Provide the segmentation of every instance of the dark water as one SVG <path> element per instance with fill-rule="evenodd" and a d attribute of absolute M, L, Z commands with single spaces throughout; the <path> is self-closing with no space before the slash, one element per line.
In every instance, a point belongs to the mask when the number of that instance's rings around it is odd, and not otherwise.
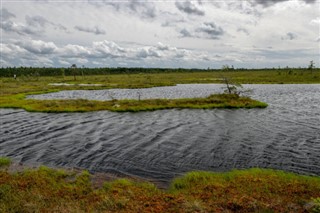
<path fill-rule="evenodd" d="M 236 168 L 244 168 L 257 167 L 280 169 L 305 174 L 320 175 L 320 85 L 249 85 L 245 87 L 254 89 L 253 97 L 269 104 L 267 109 L 255 109 L 225 110 L 221 109 L 205 110 L 165 110 L 152 112 L 130 113 L 116 113 L 107 111 L 84 113 L 63 113 L 59 114 L 37 113 L 30 113 L 22 110 L 0 109 L 1 123 L 0 156 L 8 156 L 19 162 L 30 164 L 44 164 L 49 166 L 78 167 L 97 172 L 111 172 L 147 178 L 165 182 L 182 173 L 192 170 L 227 171 Z"/>

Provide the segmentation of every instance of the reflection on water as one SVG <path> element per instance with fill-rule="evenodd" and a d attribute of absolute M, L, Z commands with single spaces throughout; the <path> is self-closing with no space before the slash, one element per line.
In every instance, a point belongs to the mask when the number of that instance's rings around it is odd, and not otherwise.
<path fill-rule="evenodd" d="M 224 171 L 236 168 L 262 167 L 279 169 L 306 174 L 320 175 L 320 85 L 246 85 L 246 88 L 254 88 L 253 98 L 267 102 L 270 106 L 265 109 L 255 109 L 225 110 L 221 109 L 205 110 L 164 110 L 151 112 L 129 113 L 118 113 L 105 111 L 85 113 L 30 113 L 22 110 L 0 109 L 1 123 L 0 136 L 0 155 L 11 156 L 14 160 L 29 164 L 39 163 L 51 166 L 81 167 L 93 171 L 119 173 L 154 179 L 161 181 L 167 181 L 179 174 L 192 170 Z"/>

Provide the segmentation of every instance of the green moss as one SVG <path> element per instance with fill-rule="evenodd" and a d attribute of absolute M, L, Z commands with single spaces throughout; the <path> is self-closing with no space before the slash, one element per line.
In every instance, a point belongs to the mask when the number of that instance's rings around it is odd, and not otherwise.
<path fill-rule="evenodd" d="M 6 167 L 10 165 L 11 164 L 11 160 L 9 158 L 5 157 L 0 157 L 0 169 L 2 167 Z"/>
<path fill-rule="evenodd" d="M 37 169 L 27 169 L 21 172 L 15 172 L 11 173 L 6 170 L 0 170 L 0 212 L 130 212 L 307 212 L 318 212 L 319 208 L 320 186 L 320 177 L 309 177 L 286 172 L 267 169 L 259 169 L 239 170 L 223 173 L 218 173 L 198 171 L 188 173 L 181 177 L 173 180 L 169 190 L 160 190 L 154 184 L 126 179 L 121 179 L 105 182 L 101 188 L 92 187 L 92 175 L 85 171 L 76 173 L 52 169 L 43 166 Z"/>

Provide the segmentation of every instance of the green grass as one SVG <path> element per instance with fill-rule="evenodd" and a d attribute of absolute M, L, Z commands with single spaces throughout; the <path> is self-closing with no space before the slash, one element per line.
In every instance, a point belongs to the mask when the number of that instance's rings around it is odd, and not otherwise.
<path fill-rule="evenodd" d="M 245 97 L 240 97 L 236 95 L 220 94 L 212 95 L 206 98 L 175 99 L 163 99 L 137 100 L 124 100 L 102 101 L 76 100 L 25 100 L 25 94 L 19 94 L 8 96 L 0 97 L 0 107 L 5 108 L 21 108 L 33 112 L 82 112 L 103 110 L 107 110 L 119 112 L 129 112 L 147 111 L 178 108 L 182 109 L 185 108 L 204 109 L 219 108 L 263 108 L 267 107 L 267 104 Z"/>
<path fill-rule="evenodd" d="M 6 167 L 10 165 L 11 164 L 11 160 L 9 158 L 5 157 L 0 157 L 0 169 L 2 167 Z"/>
<path fill-rule="evenodd" d="M 319 207 L 320 187 L 320 178 L 304 176 L 280 171 L 261 169 L 237 170 L 224 173 L 203 172 L 199 171 L 189 173 L 172 181 L 171 186 L 166 190 L 159 189 L 153 183 L 127 179 L 118 179 L 106 182 L 100 187 L 94 187 L 93 176 L 86 171 L 78 172 L 51 169 L 43 166 L 38 169 L 26 169 L 21 172 L 9 172 L 5 170 L 0 170 L 0 212 L 121 212 L 317 212 Z"/>

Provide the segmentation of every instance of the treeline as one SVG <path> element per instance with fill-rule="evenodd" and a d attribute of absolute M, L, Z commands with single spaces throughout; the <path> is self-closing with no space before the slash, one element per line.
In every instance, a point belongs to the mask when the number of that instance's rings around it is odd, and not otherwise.
<path fill-rule="evenodd" d="M 304 70 L 311 70 L 306 68 L 276 68 L 254 69 L 249 69 L 241 68 L 233 69 L 235 68 L 213 69 L 187 69 L 179 68 L 175 69 L 171 68 L 127 68 L 123 67 L 111 68 L 76 68 L 72 67 L 66 68 L 51 68 L 41 67 L 43 68 L 35 67 L 9 67 L 5 68 L 0 68 L 0 77 L 13 77 L 14 75 L 19 76 L 63 76 L 86 75 L 96 75 L 119 74 L 127 74 L 150 73 L 165 73 L 188 72 L 212 72 L 235 71 L 276 71 L 274 70 L 283 71 L 288 71 L 289 69 L 293 71 L 299 70 L 303 71 Z M 318 69 L 312 69 L 315 70 L 320 70 Z"/>

